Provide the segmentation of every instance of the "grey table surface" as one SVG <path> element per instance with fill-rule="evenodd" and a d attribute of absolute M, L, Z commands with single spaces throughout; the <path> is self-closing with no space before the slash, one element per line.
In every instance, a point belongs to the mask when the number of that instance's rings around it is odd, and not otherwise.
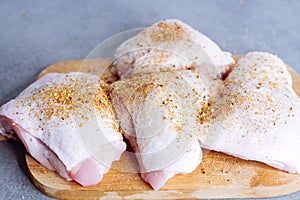
<path fill-rule="evenodd" d="M 133 0 L 101 1 L 92 0 L 88 1 L 52 0 L 37 1 L 11 0 L 0 0 L 0 105 L 14 97 L 33 81 L 38 73 L 44 68 L 50 64 L 61 61 L 85 58 L 90 51 L 99 43 L 112 35 L 129 29 L 147 26 L 161 19 L 177 18 L 182 20 L 206 34 L 214 40 L 224 49 L 236 54 L 242 54 L 254 50 L 271 52 L 278 55 L 300 74 L 300 1 L 294 0 L 281 1 L 277 0 L 235 0 L 179 1 L 175 0 L 171 1 L 164 0 L 156 1 L 137 1 Z M 30 181 L 25 163 L 23 146 L 15 142 L 0 142 L 0 199 L 51 199 L 38 191 Z M 300 199 L 300 192 L 286 196 L 274 198 L 282 200 L 293 199 Z"/>

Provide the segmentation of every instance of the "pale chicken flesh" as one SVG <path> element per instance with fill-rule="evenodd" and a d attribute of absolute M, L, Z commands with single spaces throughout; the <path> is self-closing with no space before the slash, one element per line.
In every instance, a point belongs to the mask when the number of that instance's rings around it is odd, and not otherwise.
<path fill-rule="evenodd" d="M 178 20 L 164 20 L 154 24 L 123 43 L 118 48 L 116 52 L 114 65 L 118 74 L 122 78 L 128 78 L 139 74 L 143 74 L 147 72 L 151 72 L 186 69 L 196 67 L 201 73 L 212 78 L 219 78 L 228 73 L 235 62 L 230 53 L 222 51 L 211 39 L 184 23 Z"/>
<path fill-rule="evenodd" d="M 167 181 L 170 178 L 179 173 L 184 174 L 192 172 L 200 164 L 202 157 L 202 152 L 198 142 L 199 122 L 206 122 L 210 120 L 210 90 L 216 87 L 210 87 L 212 80 L 201 76 L 197 71 L 184 70 L 179 72 L 175 71 L 156 73 L 151 73 L 115 82 L 112 86 L 113 88 L 111 95 L 114 109 L 117 117 L 120 121 L 120 126 L 125 133 L 125 137 L 129 140 L 135 151 L 141 170 L 141 176 L 147 182 L 156 190 L 160 189 Z"/>
<path fill-rule="evenodd" d="M 0 108 L 0 133 L 9 138 L 15 139 L 19 138 L 23 143 L 30 154 L 44 166 L 51 170 L 56 171 L 62 177 L 67 180 L 73 180 L 84 186 L 94 185 L 101 181 L 103 176 L 110 168 L 112 161 L 119 159 L 126 146 L 118 129 L 118 125 L 114 118 L 114 114 L 109 100 L 106 94 L 105 85 L 97 76 L 73 72 L 75 73 L 61 74 L 54 73 L 45 75 L 27 88 L 15 99 L 11 100 Z"/>
<path fill-rule="evenodd" d="M 217 113 L 213 113 L 216 117 L 211 123 L 206 131 L 202 132 L 200 139 L 202 147 L 226 153 L 243 159 L 259 161 L 274 167 L 280 169 L 293 173 L 300 173 L 300 136 L 299 131 L 300 127 L 299 123 L 300 119 L 300 100 L 292 87 L 292 79 L 284 63 L 277 57 L 267 53 L 257 52 L 247 53 L 239 62 L 225 81 L 225 87 L 223 93 L 223 97 L 216 101 L 215 106 L 219 108 Z"/>

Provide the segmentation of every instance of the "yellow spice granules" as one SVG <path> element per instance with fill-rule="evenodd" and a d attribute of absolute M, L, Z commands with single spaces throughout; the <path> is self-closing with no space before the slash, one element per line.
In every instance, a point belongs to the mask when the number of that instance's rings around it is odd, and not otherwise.
<path fill-rule="evenodd" d="M 73 91 L 67 87 L 63 87 L 62 89 L 55 89 L 55 88 L 48 91 L 46 91 L 46 93 L 48 96 L 48 97 L 53 99 L 56 103 L 69 105 L 70 104 L 72 103 L 72 96 Z"/>
<path fill-rule="evenodd" d="M 178 23 L 170 24 L 164 22 L 160 22 L 157 26 L 158 28 L 155 27 L 152 36 L 154 41 L 157 42 L 172 42 L 181 40 L 183 37 L 184 30 L 183 29 Z"/>
<path fill-rule="evenodd" d="M 47 89 L 41 89 L 38 93 L 33 95 L 29 106 L 34 103 L 40 108 L 40 112 L 34 111 L 33 107 L 31 110 L 35 117 L 40 118 L 44 118 L 49 119 L 54 116 L 63 120 L 69 119 L 68 118 L 73 115 L 79 115 L 82 119 L 87 120 L 89 113 L 93 113 L 95 109 L 105 116 L 112 113 L 112 109 L 108 98 L 105 90 L 109 88 L 102 89 L 102 82 L 100 81 L 98 85 L 91 81 L 85 79 L 78 81 L 73 80 L 72 77 L 67 77 L 65 83 L 56 83 L 51 87 Z M 102 110 L 106 110 L 105 112 Z"/>
<path fill-rule="evenodd" d="M 201 125 L 202 124 L 205 122 L 210 122 L 212 118 L 212 107 L 211 103 L 204 101 L 202 102 L 201 103 L 202 106 L 198 109 L 198 119 Z"/>

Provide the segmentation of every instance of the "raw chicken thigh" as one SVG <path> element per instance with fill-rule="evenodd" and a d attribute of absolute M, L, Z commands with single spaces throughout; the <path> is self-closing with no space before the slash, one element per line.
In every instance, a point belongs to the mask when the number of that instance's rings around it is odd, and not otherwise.
<path fill-rule="evenodd" d="M 293 173 L 300 173 L 300 136 L 299 131 L 300 127 L 299 123 L 300 119 L 300 99 L 292 88 L 292 79 L 286 68 L 285 64 L 277 57 L 268 53 L 254 52 L 248 54 L 239 60 L 235 68 L 225 81 L 225 85 L 224 96 L 218 100 L 215 106 L 219 108 L 215 118 L 212 122 L 209 128 L 209 133 L 210 139 L 206 139 L 206 134 L 201 134 L 200 140 L 203 147 L 213 150 L 219 151 L 248 160 L 254 160 L 262 162 L 274 167 Z"/>
<path fill-rule="evenodd" d="M 206 76 L 214 78 L 218 78 L 227 73 L 234 64 L 234 60 L 228 52 L 224 52 L 211 40 L 206 36 L 184 23 L 178 20 L 163 20 L 147 28 L 122 44 L 116 51 L 114 64 L 117 72 L 121 78 L 128 78 L 142 73 L 149 72 L 166 71 L 172 69 L 184 69 L 194 67 L 199 69 Z"/>
<path fill-rule="evenodd" d="M 152 186 L 156 190 L 160 189 L 167 181 L 170 178 L 179 173 L 184 174 L 192 172 L 200 164 L 202 157 L 202 152 L 198 140 L 198 123 L 209 121 L 210 109 L 209 85 L 211 80 L 201 76 L 196 71 L 184 70 L 179 72 L 176 71 L 146 74 L 128 79 L 124 79 L 120 81 L 113 83 L 113 89 L 111 96 L 117 117 L 120 121 L 120 126 L 125 133 L 125 137 L 129 140 L 135 151 L 141 170 L 142 178 Z"/>
<path fill-rule="evenodd" d="M 202 148 L 221 152 L 244 159 L 258 161 L 291 173 L 300 173 L 300 99 L 292 88 L 292 79 L 283 62 L 277 57 L 268 53 L 256 52 L 249 53 L 240 59 L 232 71 L 235 62 L 230 53 L 222 51 L 211 39 L 179 20 L 162 20 L 145 29 L 119 46 L 112 64 L 104 73 L 103 78 L 109 85 L 94 75 L 77 72 L 63 74 L 53 73 L 44 76 L 24 90 L 17 98 L 0 107 L 0 134 L 12 139 L 21 140 L 28 152 L 45 167 L 56 172 L 67 181 L 73 180 L 84 186 L 94 185 L 100 182 L 111 166 L 112 162 L 118 160 L 126 147 L 122 134 L 128 139 L 138 160 L 142 179 L 151 185 L 154 190 L 159 190 L 171 178 L 177 174 L 187 174 L 195 170 L 202 160 Z"/>
<path fill-rule="evenodd" d="M 118 125 L 114 118 L 114 114 L 109 100 L 105 92 L 105 85 L 97 76 L 73 72 L 75 73 L 61 74 L 53 73 L 44 76 L 24 90 L 16 99 L 12 100 L 0 108 L 0 133 L 9 138 L 20 139 L 24 144 L 29 153 L 44 166 L 51 170 L 58 172 L 60 176 L 68 180 L 73 180 L 84 186 L 94 185 L 101 181 L 103 176 L 110 168 L 112 161 L 119 159 L 126 146 L 118 129 Z"/>

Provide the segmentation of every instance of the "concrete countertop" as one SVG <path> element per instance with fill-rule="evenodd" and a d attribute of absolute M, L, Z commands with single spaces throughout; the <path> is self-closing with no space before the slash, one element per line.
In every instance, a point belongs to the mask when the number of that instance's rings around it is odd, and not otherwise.
<path fill-rule="evenodd" d="M 300 74 L 300 1 L 294 0 L 283 1 L 275 0 L 266 0 L 262 1 L 254 0 L 232 0 L 182 1 L 172 0 L 149 1 L 151 0 L 139 1 L 132 0 L 102 1 L 92 0 L 88 1 L 52 0 L 46 1 L 1 0 L 0 5 L 0 67 L 1 71 L 0 78 L 0 105 L 14 97 L 33 81 L 38 73 L 47 66 L 53 63 L 61 61 L 85 58 L 92 49 L 99 43 L 112 35 L 129 29 L 147 26 L 159 20 L 169 18 L 177 18 L 182 20 L 206 34 L 218 43 L 222 49 L 229 51 L 233 54 L 242 54 L 254 50 L 271 52 L 278 55 Z M 23 146 L 15 142 L 1 141 L 0 146 L 0 199 L 51 199 L 38 191 L 30 181 L 25 163 Z M 300 192 L 286 196 L 273 199 L 292 200 L 300 199 Z"/>

